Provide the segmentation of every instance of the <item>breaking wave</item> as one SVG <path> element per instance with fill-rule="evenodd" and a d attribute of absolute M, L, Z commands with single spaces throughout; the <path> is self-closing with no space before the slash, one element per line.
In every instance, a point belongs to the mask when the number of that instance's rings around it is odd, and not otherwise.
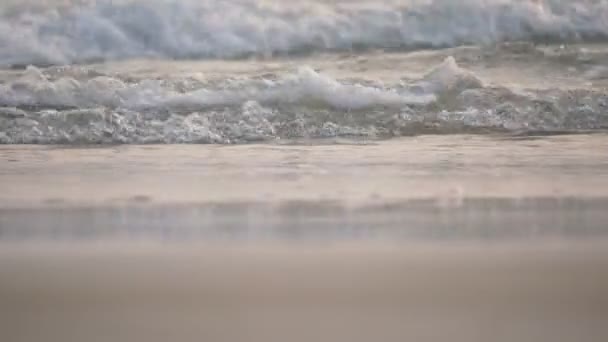
<path fill-rule="evenodd" d="M 231 58 L 307 53 L 314 51 L 345 51 L 374 48 L 387 49 L 412 49 L 422 47 L 448 47 L 466 44 L 485 44 L 516 40 L 539 41 L 573 41 L 608 40 L 608 0 L 387 0 L 383 1 L 359 0 L 309 1 L 197 0 L 101 1 L 73 0 L 64 6 L 47 1 L 33 5 L 5 5 L 0 11 L 0 66 L 66 64 L 139 57 L 180 59 Z"/>
<path fill-rule="evenodd" d="M 204 78 L 188 77 L 175 80 L 154 80 L 132 81 L 102 74 L 90 75 L 84 67 L 70 67 L 80 77 L 56 76 L 50 70 L 30 67 L 17 78 L 0 86 L 0 143 L 78 144 L 103 143 L 235 143 L 281 139 L 352 137 L 378 138 L 429 133 L 565 131 L 608 129 L 608 93 L 592 89 L 566 90 L 562 89 L 518 91 L 486 85 L 473 73 L 458 66 L 454 58 L 449 57 L 418 80 L 389 85 L 377 84 L 367 80 L 337 80 L 307 67 L 301 67 L 293 72 L 274 76 L 230 78 L 212 81 Z"/>

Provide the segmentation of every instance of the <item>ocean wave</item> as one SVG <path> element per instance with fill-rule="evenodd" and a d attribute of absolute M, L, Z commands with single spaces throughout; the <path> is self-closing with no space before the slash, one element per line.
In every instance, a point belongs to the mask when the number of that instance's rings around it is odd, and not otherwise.
<path fill-rule="evenodd" d="M 433 75 L 421 81 L 418 91 L 401 91 L 357 84 L 342 83 L 330 77 L 318 73 L 309 67 L 303 66 L 296 71 L 275 79 L 245 79 L 227 80 L 218 84 L 211 84 L 201 82 L 188 92 L 177 89 L 178 83 L 160 80 L 145 80 L 133 83 L 129 83 L 118 78 L 107 76 L 99 76 L 80 81 L 74 78 L 62 77 L 54 80 L 50 79 L 38 68 L 31 66 L 17 79 L 6 84 L 0 84 L 0 106 L 61 109 L 96 107 L 103 107 L 111 109 L 146 110 L 170 110 L 174 112 L 210 109 L 238 105 L 248 101 L 272 105 L 314 105 L 341 110 L 358 110 L 378 106 L 398 108 L 410 104 L 425 104 L 435 100 L 435 95 L 442 87 L 449 88 L 460 76 L 453 62 L 441 77 Z"/>
<path fill-rule="evenodd" d="M 575 41 L 608 40 L 608 0 L 448 0 L 324 1 L 316 0 L 297 2 L 238 0 L 182 0 L 116 1 L 78 1 L 79 5 L 64 6 L 43 4 L 5 7 L 0 11 L 0 66 L 15 66 L 81 63 L 141 57 L 180 59 L 263 57 L 319 51 L 350 51 L 360 49 L 411 49 L 423 47 L 447 47 L 468 44 L 489 44 L 497 42 L 518 40 L 539 41 Z"/>
<path fill-rule="evenodd" d="M 512 90 L 506 87 L 485 84 L 474 73 L 459 66 L 451 56 L 418 79 L 385 86 L 364 80 L 338 80 L 304 66 L 290 73 L 266 77 L 246 77 L 211 81 L 206 79 L 146 80 L 132 81 L 106 75 L 96 75 L 80 78 L 54 75 L 50 70 L 30 67 L 14 80 L 0 85 L 0 143 L 69 144 L 132 143 L 237 143 L 283 139 L 351 137 L 377 138 L 432 133 L 505 132 L 553 132 L 608 129 L 608 92 L 591 89 Z"/>

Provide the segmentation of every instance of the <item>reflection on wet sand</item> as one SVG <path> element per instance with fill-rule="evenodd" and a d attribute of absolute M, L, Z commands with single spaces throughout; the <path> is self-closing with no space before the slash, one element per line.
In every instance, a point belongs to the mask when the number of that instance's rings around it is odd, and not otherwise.
<path fill-rule="evenodd" d="M 312 201 L 294 200 L 275 203 L 253 202 L 225 202 L 177 205 L 134 204 L 110 207 L 51 207 L 35 209 L 0 209 L 0 240 L 17 241 L 36 239 L 70 241 L 120 239 L 135 240 L 192 241 L 301 241 L 341 241 L 362 240 L 409 241 L 417 239 L 442 241 L 447 240 L 481 240 L 565 238 L 584 239 L 607 236 L 608 198 L 545 197 L 519 198 L 488 198 L 431 199 L 405 200 L 398 202 L 383 202 L 353 205 L 337 201 Z"/>

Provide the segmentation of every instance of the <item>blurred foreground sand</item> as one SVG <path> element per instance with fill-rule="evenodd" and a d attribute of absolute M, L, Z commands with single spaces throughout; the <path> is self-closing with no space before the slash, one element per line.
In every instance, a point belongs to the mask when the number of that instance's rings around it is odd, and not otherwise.
<path fill-rule="evenodd" d="M 431 243 L 399 244 L 349 243 L 323 246 L 302 244 L 214 244 L 86 243 L 78 244 L 46 243 L 2 244 L 0 250 L 0 340 L 5 341 L 115 341 L 490 341 L 607 341 L 608 334 L 608 243 L 604 241 L 588 242 L 555 241 L 546 243 L 452 244 Z"/>

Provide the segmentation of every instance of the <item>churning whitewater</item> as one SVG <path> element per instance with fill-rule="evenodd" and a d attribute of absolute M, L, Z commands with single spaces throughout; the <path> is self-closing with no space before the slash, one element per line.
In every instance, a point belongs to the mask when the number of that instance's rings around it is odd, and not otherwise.
<path fill-rule="evenodd" d="M 382 138 L 421 134 L 505 132 L 510 133 L 603 131 L 608 128 L 608 37 L 608 0 L 569 1 L 485 0 L 370 1 L 364 0 L 310 1 L 298 3 L 275 1 L 81 1 L 5 2 L 0 10 L 0 144 L 172 143 L 220 143 L 344 137 Z"/>
<path fill-rule="evenodd" d="M 608 36 L 608 0 L 388 0 L 382 1 L 360 0 L 305 1 L 209 0 L 112 0 L 100 1 L 75 0 L 71 1 L 9 1 L 0 12 L 0 65 L 64 64 L 143 57 L 180 59 L 233 58 L 309 53 L 313 51 L 347 51 L 377 48 L 388 49 L 403 49 L 451 47 L 466 44 L 485 44 L 518 40 L 545 42 L 576 42 L 606 40 Z"/>

